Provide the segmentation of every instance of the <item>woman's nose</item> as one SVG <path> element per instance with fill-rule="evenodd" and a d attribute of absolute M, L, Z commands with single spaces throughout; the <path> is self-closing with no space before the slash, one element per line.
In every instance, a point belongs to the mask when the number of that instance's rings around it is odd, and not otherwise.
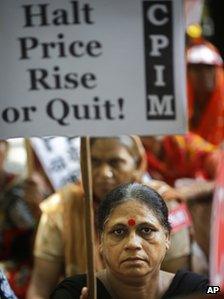
<path fill-rule="evenodd" d="M 139 236 L 134 232 L 130 234 L 128 238 L 127 243 L 125 245 L 125 249 L 128 250 L 140 250 L 142 246 L 141 244 L 141 240 L 140 236 Z"/>
<path fill-rule="evenodd" d="M 103 164 L 99 169 L 99 173 L 98 171 L 99 176 L 103 177 L 104 178 L 112 178 L 113 176 L 113 172 L 111 168 L 108 164 Z"/>

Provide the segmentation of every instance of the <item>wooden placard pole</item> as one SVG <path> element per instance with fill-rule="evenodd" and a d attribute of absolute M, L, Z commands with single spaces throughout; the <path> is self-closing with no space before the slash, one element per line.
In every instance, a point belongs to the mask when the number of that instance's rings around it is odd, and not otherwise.
<path fill-rule="evenodd" d="M 24 140 L 25 146 L 27 157 L 27 176 L 29 179 L 32 175 L 34 171 L 34 157 L 32 148 L 30 142 L 28 138 L 25 138 Z"/>
<path fill-rule="evenodd" d="M 86 235 L 87 257 L 87 277 L 88 295 L 88 299 L 96 299 L 96 281 L 94 267 L 94 228 L 93 205 L 92 181 L 91 163 L 90 146 L 90 141 L 89 137 L 81 137 L 81 164 L 82 182 L 85 194 L 85 231 Z"/>

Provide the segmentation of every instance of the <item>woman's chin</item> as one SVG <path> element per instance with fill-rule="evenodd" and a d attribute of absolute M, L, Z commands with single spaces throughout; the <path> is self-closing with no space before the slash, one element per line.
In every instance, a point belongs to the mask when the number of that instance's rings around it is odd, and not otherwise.
<path fill-rule="evenodd" d="M 145 269 L 141 267 L 129 267 L 120 272 L 120 276 L 122 277 L 129 278 L 139 278 L 143 277 L 149 273 L 149 269 Z"/>

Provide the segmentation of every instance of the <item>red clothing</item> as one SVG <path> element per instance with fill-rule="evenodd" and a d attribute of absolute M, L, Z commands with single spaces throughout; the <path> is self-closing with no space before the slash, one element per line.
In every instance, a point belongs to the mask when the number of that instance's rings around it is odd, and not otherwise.
<path fill-rule="evenodd" d="M 162 179 L 168 183 L 173 185 L 176 179 L 186 177 L 190 178 L 203 177 L 207 179 L 211 179 L 215 176 L 216 166 L 218 162 L 219 153 L 216 148 L 217 147 L 207 142 L 197 135 L 192 133 L 189 133 L 183 136 L 169 136 L 165 137 L 161 142 L 161 149 L 160 157 L 155 156 L 153 152 L 146 150 L 147 154 L 148 168 L 150 175 L 154 178 L 158 178 Z"/>
<path fill-rule="evenodd" d="M 194 132 L 201 136 L 208 141 L 213 144 L 218 145 L 224 140 L 224 73 L 222 64 L 213 62 L 212 66 L 213 65 L 215 69 L 215 86 L 209 97 L 209 99 L 203 111 L 200 115 L 199 122 L 197 127 L 193 126 L 192 119 L 193 119 L 195 107 L 197 107 L 197 101 L 202 99 L 196 99 L 190 78 L 188 78 L 187 93 L 188 91 L 188 101 L 189 117 L 190 131 Z M 200 40 L 194 44 L 189 47 L 187 53 L 196 45 L 203 45 L 207 47 L 215 55 L 219 55 L 218 51 L 213 45 L 208 42 L 204 40 Z M 193 63 L 189 59 L 188 57 L 188 63 Z M 201 57 L 202 60 L 207 58 L 205 57 Z M 204 63 L 206 64 L 206 60 Z M 221 55 L 220 58 L 221 61 Z"/>
<path fill-rule="evenodd" d="M 0 183 L 0 192 L 2 192 L 9 188 L 10 186 L 16 178 L 16 175 L 11 173 L 5 172 L 3 172 L 2 176 L 3 178 L 1 182 Z"/>
<path fill-rule="evenodd" d="M 193 115 L 194 105 L 195 98 L 189 81 L 188 85 L 188 101 L 189 109 L 190 127 L 191 131 L 195 132 L 210 142 L 217 145 L 221 143 L 224 139 L 224 75 L 223 71 L 221 67 L 216 67 L 216 87 L 212 94 L 208 103 L 204 111 L 201 115 L 199 124 L 197 128 L 193 128 L 191 125 L 191 119 Z"/>
<path fill-rule="evenodd" d="M 31 275 L 32 265 L 32 244 L 35 225 L 35 220 L 24 199 L 23 183 L 16 181 L 17 177 L 13 174 L 4 173 L 2 181 L 0 185 L 0 261 L 3 266 L 9 281 L 10 285 L 19 299 L 25 299 L 27 289 Z"/>

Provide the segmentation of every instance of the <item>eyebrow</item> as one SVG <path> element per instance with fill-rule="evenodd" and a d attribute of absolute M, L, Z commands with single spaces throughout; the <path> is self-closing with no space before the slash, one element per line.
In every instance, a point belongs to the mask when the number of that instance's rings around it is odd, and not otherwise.
<path fill-rule="evenodd" d="M 119 223 L 115 223 L 110 226 L 110 228 L 118 227 L 119 226 L 128 227 L 130 226 L 126 223 L 122 222 L 117 222 Z M 142 222 L 135 225 L 137 226 L 141 226 L 146 225 L 150 226 L 154 228 L 158 228 L 155 226 L 156 225 L 150 222 Z"/>
<path fill-rule="evenodd" d="M 122 223 L 116 223 L 112 225 L 111 224 L 110 228 L 119 227 L 126 227 L 129 225 Z"/>
<path fill-rule="evenodd" d="M 151 227 L 155 229 L 158 229 L 156 225 L 150 222 L 141 222 L 143 223 L 139 223 L 138 226 L 142 226 L 146 225 Z"/>

